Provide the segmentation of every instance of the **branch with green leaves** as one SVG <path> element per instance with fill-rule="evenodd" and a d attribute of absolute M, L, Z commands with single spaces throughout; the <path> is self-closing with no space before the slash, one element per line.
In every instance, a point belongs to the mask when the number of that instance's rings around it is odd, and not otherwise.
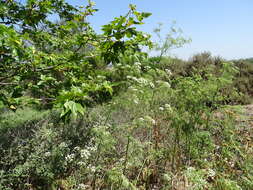
<path fill-rule="evenodd" d="M 143 46 L 153 47 L 149 35 L 137 30 L 136 26 L 143 24 L 144 19 L 150 16 L 150 13 L 140 12 L 136 11 L 136 6 L 130 5 L 129 10 L 125 16 L 117 17 L 107 25 L 102 26 L 103 34 L 97 34 L 93 29 L 88 21 L 87 17 L 93 15 L 97 10 L 94 2 L 88 0 L 88 5 L 83 7 L 75 7 L 63 0 L 29 0 L 24 3 L 13 0 L 11 1 L 0 1 L 0 58 L 1 62 L 0 69 L 0 77 L 1 87 L 0 92 L 4 97 L 6 107 L 11 105 L 18 108 L 20 103 L 20 97 L 27 96 L 27 98 L 36 99 L 40 101 L 41 106 L 51 108 L 57 106 L 64 110 L 62 117 L 69 117 L 69 113 L 76 115 L 74 107 L 77 106 L 78 110 L 83 110 L 85 106 L 93 105 L 104 101 L 113 96 L 115 85 L 110 73 L 106 69 L 109 63 L 118 63 L 121 57 L 128 52 L 140 52 Z M 60 18 L 57 22 L 49 18 L 51 14 Z M 80 115 L 85 111 L 77 111 Z"/>

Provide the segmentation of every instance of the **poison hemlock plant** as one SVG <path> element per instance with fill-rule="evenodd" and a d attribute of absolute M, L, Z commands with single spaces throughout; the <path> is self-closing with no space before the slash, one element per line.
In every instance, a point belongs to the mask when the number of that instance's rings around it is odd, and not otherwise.
<path fill-rule="evenodd" d="M 202 54 L 187 62 L 163 56 L 173 47 L 178 47 L 189 41 L 181 37 L 181 33 L 173 28 L 158 48 L 161 52 L 162 61 L 158 64 L 140 49 L 144 46 L 153 47 L 149 36 L 135 29 L 151 14 L 137 11 L 135 5 L 130 5 L 127 15 L 116 17 L 113 21 L 102 27 L 102 34 L 96 34 L 87 21 L 87 17 L 92 15 L 97 11 L 90 0 L 85 8 L 77 8 L 61 0 L 47 0 L 35 1 L 31 0 L 24 3 L 16 1 L 1 1 L 0 23 L 0 56 L 2 63 L 0 69 L 0 188 L 10 190 L 53 189 L 71 190 L 96 189 L 126 190 L 133 189 L 190 189 L 194 190 L 209 189 L 252 189 L 252 152 L 250 135 L 252 131 L 250 127 L 239 128 L 236 124 L 236 111 L 226 106 L 237 93 L 232 87 L 230 93 L 226 93 L 227 89 L 234 85 L 239 69 L 232 63 L 214 59 L 207 54 Z M 51 14 L 57 14 L 60 18 L 59 22 L 53 22 L 47 18 Z M 161 28 L 156 29 L 158 36 Z"/>

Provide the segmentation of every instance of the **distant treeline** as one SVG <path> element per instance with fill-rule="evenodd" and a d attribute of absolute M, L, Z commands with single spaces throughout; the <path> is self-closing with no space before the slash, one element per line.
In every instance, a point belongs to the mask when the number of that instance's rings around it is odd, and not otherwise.
<path fill-rule="evenodd" d="M 221 67 L 222 67 L 222 63 L 227 62 L 231 62 L 237 67 L 238 71 L 236 77 L 232 86 L 228 89 L 224 89 L 224 93 L 228 93 L 229 94 L 234 87 L 238 93 L 237 95 L 231 94 L 230 102 L 225 102 L 231 104 L 248 104 L 252 103 L 253 97 L 253 58 L 242 59 L 234 60 L 226 60 L 221 57 L 213 56 L 208 52 L 203 52 L 192 56 L 189 60 L 185 61 L 179 58 L 163 57 L 160 60 L 160 57 L 151 57 L 149 61 L 157 62 L 156 67 L 166 69 L 170 69 L 174 78 L 180 76 L 187 77 L 199 74 L 204 77 L 206 74 L 210 74 L 210 69 L 213 75 L 219 76 Z"/>

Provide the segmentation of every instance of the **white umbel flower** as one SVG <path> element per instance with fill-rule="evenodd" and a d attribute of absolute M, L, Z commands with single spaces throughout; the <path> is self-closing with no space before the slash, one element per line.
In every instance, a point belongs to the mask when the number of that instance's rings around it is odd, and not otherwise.
<path fill-rule="evenodd" d="M 171 70 L 167 69 L 165 69 L 165 71 L 170 77 L 172 74 Z"/>
<path fill-rule="evenodd" d="M 164 107 L 159 107 L 160 112 L 161 111 L 164 111 Z"/>

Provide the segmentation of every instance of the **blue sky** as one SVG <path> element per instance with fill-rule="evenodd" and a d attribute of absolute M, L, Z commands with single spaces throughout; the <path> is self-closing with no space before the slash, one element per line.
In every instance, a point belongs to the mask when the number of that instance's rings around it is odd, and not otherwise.
<path fill-rule="evenodd" d="M 219 55 L 227 59 L 243 58 L 248 57 L 253 57 L 253 0 L 95 0 L 96 6 L 99 10 L 93 17 L 90 17 L 90 21 L 96 30 L 99 31 L 101 26 L 112 20 L 116 16 L 123 15 L 127 12 L 129 3 L 137 5 L 137 9 L 140 11 L 151 12 L 152 16 L 146 20 L 145 24 L 140 28 L 146 32 L 151 33 L 156 26 L 160 22 L 164 23 L 165 28 L 169 29 L 170 24 L 174 19 L 177 23 L 177 26 L 182 29 L 186 37 L 191 37 L 192 41 L 191 44 L 185 45 L 185 47 L 172 51 L 171 54 L 186 59 L 196 53 L 205 51 L 209 51 L 214 55 Z M 85 5 L 88 0 L 66 0 L 70 3 L 76 5 Z"/>

